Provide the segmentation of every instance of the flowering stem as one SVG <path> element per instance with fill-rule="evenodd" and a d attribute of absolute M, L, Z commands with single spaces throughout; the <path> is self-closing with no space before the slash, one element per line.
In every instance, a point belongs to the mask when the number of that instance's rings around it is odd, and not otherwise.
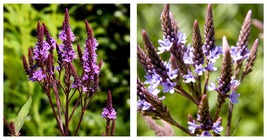
<path fill-rule="evenodd" d="M 226 129 L 226 136 L 230 136 L 231 125 L 232 117 L 233 110 L 234 104 L 233 104 L 230 102 L 229 101 L 228 112 L 227 126 Z"/>
<path fill-rule="evenodd" d="M 51 106 L 55 117 L 60 131 L 62 136 L 64 136 L 65 135 L 63 130 L 62 123 L 60 123 L 58 117 L 57 117 L 55 109 L 52 102 L 50 94 L 47 94 L 49 100 L 50 106 Z"/>
<path fill-rule="evenodd" d="M 191 136 L 192 136 L 194 135 L 190 133 L 189 130 L 184 127 L 180 124 L 178 122 L 174 121 L 172 117 L 168 117 L 167 119 L 162 119 L 165 120 L 167 122 L 168 122 L 173 125 L 177 127 L 186 133 Z"/>
<path fill-rule="evenodd" d="M 177 86 L 174 88 L 176 92 L 187 98 L 197 105 L 200 103 L 194 98 L 190 95 L 184 90 L 181 88 L 179 87 L 181 86 Z"/>
<path fill-rule="evenodd" d="M 208 71 L 205 78 L 205 81 L 203 94 L 206 94 L 207 90 L 206 88 L 208 84 L 209 78 L 209 73 L 210 75 L 209 71 Z"/>
<path fill-rule="evenodd" d="M 86 108 L 85 110 L 82 106 L 82 113 L 81 113 L 79 121 L 77 127 L 75 131 L 75 134 L 73 135 L 77 136 L 78 132 L 79 129 L 83 118 L 84 114 L 86 110 Z"/>
<path fill-rule="evenodd" d="M 69 93 L 67 93 L 66 96 L 66 105 L 65 118 L 65 135 L 68 136 L 68 132 L 69 118 Z"/>

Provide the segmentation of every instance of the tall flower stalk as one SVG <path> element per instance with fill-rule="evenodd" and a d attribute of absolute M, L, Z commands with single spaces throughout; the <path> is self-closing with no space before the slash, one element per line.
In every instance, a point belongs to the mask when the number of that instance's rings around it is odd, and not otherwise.
<path fill-rule="evenodd" d="M 68 10 L 66 8 L 64 20 L 62 24 L 62 29 L 58 36 L 62 43 L 58 45 L 50 34 L 44 23 L 37 22 L 37 42 L 35 48 L 28 48 L 28 61 L 24 54 L 22 58 L 23 64 L 25 71 L 28 76 L 29 81 L 36 82 L 40 85 L 47 96 L 59 129 L 62 136 L 77 135 L 83 119 L 84 115 L 90 104 L 92 99 L 96 93 L 99 86 L 99 78 L 102 61 L 97 64 L 97 56 L 96 51 L 99 44 L 93 35 L 93 31 L 88 22 L 85 19 L 85 25 L 87 36 L 86 40 L 82 48 L 78 43 L 77 48 L 78 54 L 76 54 L 73 44 L 75 40 L 75 36 L 71 29 L 69 18 Z M 73 119 L 73 115 L 76 114 L 79 118 L 78 123 L 74 129 L 74 133 L 70 134 L 69 124 Z M 78 73 L 73 62 L 73 61 L 78 58 L 83 69 L 81 73 Z M 73 99 L 74 95 L 78 95 L 78 99 Z M 53 54 L 55 50 L 57 55 Z M 74 102 L 74 106 L 70 104 Z M 64 98 L 61 98 L 63 94 Z M 54 96 L 56 100 L 53 100 Z"/>
<path fill-rule="evenodd" d="M 208 5 L 206 15 L 204 27 L 204 40 L 203 42 L 199 27 L 199 23 L 195 19 L 193 26 L 192 45 L 187 44 L 186 35 L 180 31 L 174 18 L 170 10 L 170 4 L 165 4 L 160 18 L 163 35 L 163 38 L 158 40 L 159 46 L 157 49 L 150 40 L 149 36 L 146 31 L 142 30 L 142 34 L 144 45 L 144 49 L 137 44 L 137 56 L 139 62 L 146 72 L 144 83 L 137 76 L 137 94 L 138 98 L 137 105 L 138 112 L 145 116 L 149 116 L 155 119 L 161 119 L 175 126 L 187 134 L 193 136 L 220 136 L 224 128 L 221 123 L 223 119 L 220 115 L 225 102 L 229 102 L 228 107 L 228 113 L 226 129 L 226 136 L 231 136 L 231 125 L 233 105 L 239 103 L 238 98 L 240 95 L 237 90 L 245 76 L 251 72 L 256 59 L 259 40 L 255 40 L 250 51 L 248 48 L 248 38 L 250 30 L 252 11 L 249 10 L 242 26 L 237 45 L 230 48 L 226 37 L 222 37 L 222 47 L 215 44 L 215 33 L 214 22 L 211 3 Z M 160 95 L 160 88 L 165 93 L 176 94 L 181 95 L 195 105 L 198 111 L 192 115 L 188 113 L 188 119 L 187 126 L 181 125 L 183 119 L 180 118 L 179 121 L 174 120 L 167 106 L 162 102 L 166 97 Z M 217 110 L 215 114 L 211 113 L 208 99 L 209 91 L 215 91 L 217 94 Z M 217 85 L 210 81 L 210 76 L 217 68 L 215 64 L 222 55 L 221 70 Z M 163 53 L 170 53 L 170 60 L 164 61 L 159 55 Z M 156 134 L 161 134 L 165 132 L 157 132 L 161 129 L 154 129 Z M 247 61 L 244 66 L 242 62 Z M 194 118 L 195 114 L 198 117 Z"/>

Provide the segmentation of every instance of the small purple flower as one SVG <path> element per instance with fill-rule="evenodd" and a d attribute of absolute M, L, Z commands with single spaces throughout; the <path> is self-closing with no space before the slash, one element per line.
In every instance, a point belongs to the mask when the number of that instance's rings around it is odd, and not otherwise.
<path fill-rule="evenodd" d="M 195 65 L 195 73 L 198 75 L 202 75 L 203 73 L 204 71 L 205 73 L 205 70 L 202 66 L 202 64 L 198 65 Z"/>
<path fill-rule="evenodd" d="M 159 75 L 154 72 L 153 74 L 147 75 L 144 77 L 147 79 L 144 83 L 144 84 L 148 84 L 152 87 L 150 88 L 155 88 L 159 85 L 162 80 L 162 79 Z"/>
<path fill-rule="evenodd" d="M 196 124 L 194 120 L 193 121 L 193 122 L 188 121 L 188 128 L 190 131 L 190 132 L 194 134 L 196 129 L 199 129 L 200 128 L 199 125 Z"/>
<path fill-rule="evenodd" d="M 158 45 L 159 43 L 160 47 L 158 47 L 159 52 L 157 53 L 160 54 L 164 52 L 169 51 L 173 44 L 170 40 L 169 42 L 169 39 L 163 38 L 163 40 L 159 39 L 161 40 L 158 40 Z"/>
<path fill-rule="evenodd" d="M 178 36 L 178 40 L 177 44 L 181 43 L 184 44 L 187 42 L 187 38 L 186 34 L 178 31 L 177 38 Z"/>
<path fill-rule="evenodd" d="M 82 92 L 87 92 L 88 91 L 87 87 L 83 86 L 82 87 Z"/>
<path fill-rule="evenodd" d="M 188 44 L 188 48 L 186 52 L 184 52 L 183 59 L 184 63 L 187 64 L 194 64 L 193 57 L 194 55 L 192 51 L 192 47 L 189 45 Z"/>
<path fill-rule="evenodd" d="M 211 71 L 216 71 L 217 69 L 217 67 L 214 67 L 214 63 L 210 62 L 209 63 L 205 68 L 206 70 Z"/>
<path fill-rule="evenodd" d="M 195 78 L 192 73 L 188 70 L 188 74 L 184 75 L 183 74 L 183 78 L 186 80 L 183 82 L 188 83 L 193 82 L 194 83 L 195 82 Z"/>
<path fill-rule="evenodd" d="M 234 62 L 235 62 L 243 58 L 243 56 L 241 54 L 241 49 L 240 51 L 237 47 L 233 46 L 232 45 L 230 52 L 232 58 Z"/>
<path fill-rule="evenodd" d="M 223 127 L 220 125 L 222 124 L 221 120 L 218 120 L 214 123 L 213 124 L 212 128 L 215 133 L 220 134 L 221 131 L 223 131 Z"/>
<path fill-rule="evenodd" d="M 215 83 L 211 82 L 210 83 L 210 87 L 209 85 L 205 88 L 209 91 L 217 90 L 216 89 Z"/>
<path fill-rule="evenodd" d="M 42 73 L 44 72 L 40 69 L 36 71 L 33 73 L 33 74 L 32 78 L 30 78 L 28 79 L 34 82 L 35 81 L 40 81 L 46 77 L 46 75 Z"/>
<path fill-rule="evenodd" d="M 211 50 L 208 56 L 205 57 L 210 61 L 210 62 L 215 63 L 216 61 L 220 56 L 220 54 L 224 53 L 222 51 L 222 47 L 218 46 L 217 46 L 212 50 Z"/>
<path fill-rule="evenodd" d="M 237 98 L 240 97 L 240 94 L 236 93 L 235 89 L 230 95 L 230 97 L 229 95 L 230 101 L 233 105 L 234 103 L 237 104 L 238 102 Z"/>
<path fill-rule="evenodd" d="M 148 88 L 148 92 L 156 96 L 157 96 L 160 91 L 161 90 L 156 89 L 158 88 L 153 88 L 149 86 Z"/>
<path fill-rule="evenodd" d="M 236 89 L 240 84 L 241 83 L 237 80 L 233 80 L 233 78 L 230 83 L 232 89 Z"/>
<path fill-rule="evenodd" d="M 170 80 L 168 79 L 166 79 L 166 82 L 162 82 L 162 86 L 164 87 L 163 92 L 164 93 L 168 92 L 169 91 L 172 95 L 174 92 L 174 86 L 176 86 L 176 83 L 174 82 L 170 82 Z"/>
<path fill-rule="evenodd" d="M 201 135 L 199 136 L 212 136 L 209 131 L 203 131 Z"/>
<path fill-rule="evenodd" d="M 114 108 L 105 107 L 103 110 L 102 114 L 102 118 L 110 119 L 111 120 L 115 120 L 116 118 L 116 112 Z"/>
<path fill-rule="evenodd" d="M 144 110 L 142 111 L 147 110 L 151 107 L 151 106 L 152 105 L 144 100 L 138 100 L 137 103 L 137 109 Z"/>
<path fill-rule="evenodd" d="M 168 72 L 167 73 L 169 77 L 171 80 L 177 77 L 178 76 L 177 72 L 178 74 L 178 69 L 172 70 L 172 68 L 171 63 L 167 63 L 167 61 L 165 64 Z"/>

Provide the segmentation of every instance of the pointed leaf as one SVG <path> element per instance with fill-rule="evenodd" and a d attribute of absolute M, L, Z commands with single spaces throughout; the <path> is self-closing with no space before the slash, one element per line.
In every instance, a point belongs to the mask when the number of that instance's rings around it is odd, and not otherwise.
<path fill-rule="evenodd" d="M 18 135 L 19 135 L 19 132 L 21 129 L 27 116 L 29 112 L 30 107 L 32 102 L 32 98 L 30 97 L 28 100 L 23 106 L 18 114 L 18 115 L 14 123 L 15 127 L 15 134 Z"/>

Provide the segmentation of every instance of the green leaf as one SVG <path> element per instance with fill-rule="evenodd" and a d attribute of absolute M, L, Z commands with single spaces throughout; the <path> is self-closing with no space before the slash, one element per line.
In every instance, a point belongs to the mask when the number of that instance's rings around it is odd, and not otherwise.
<path fill-rule="evenodd" d="M 18 114 L 18 115 L 14 123 L 15 127 L 15 134 L 18 135 L 19 135 L 19 132 L 22 127 L 29 112 L 30 107 L 32 102 L 32 98 L 30 97 L 28 100 L 23 106 Z"/>

